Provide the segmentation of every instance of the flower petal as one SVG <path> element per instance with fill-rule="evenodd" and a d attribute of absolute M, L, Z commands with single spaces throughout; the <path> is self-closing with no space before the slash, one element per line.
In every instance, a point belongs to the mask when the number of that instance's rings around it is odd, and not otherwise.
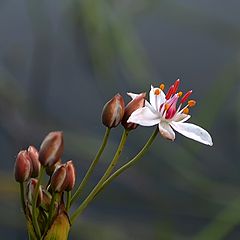
<path fill-rule="evenodd" d="M 132 92 L 127 92 L 127 95 L 131 97 L 133 99 L 134 99 L 139 95 L 141 94 L 130 93 Z"/>
<path fill-rule="evenodd" d="M 129 92 L 127 92 L 127 95 L 131 97 L 133 100 L 140 95 L 142 94 L 137 94 Z M 145 106 L 151 108 L 149 109 L 153 109 L 154 112 L 155 110 L 147 100 L 145 100 Z"/>
<path fill-rule="evenodd" d="M 158 112 L 155 112 L 155 113 L 152 111 L 147 107 L 143 107 L 138 109 L 132 113 L 127 122 L 129 123 L 130 122 L 138 124 L 144 126 L 152 126 L 158 124 L 160 121 L 160 116 Z"/>
<path fill-rule="evenodd" d="M 175 134 L 171 127 L 170 126 L 168 122 L 162 121 L 160 122 L 158 127 L 159 127 L 160 134 L 165 138 L 173 141 L 175 138 Z"/>
<path fill-rule="evenodd" d="M 187 114 L 181 113 L 177 113 L 172 119 L 173 122 L 184 122 L 188 120 L 188 119 L 192 116 Z"/>
<path fill-rule="evenodd" d="M 149 93 L 149 99 L 150 103 L 156 111 L 159 111 L 159 109 L 162 103 L 164 103 L 166 101 L 164 92 L 160 89 L 159 88 L 155 88 L 152 86 L 151 85 L 151 89 Z M 157 89 L 161 92 L 157 95 L 154 93 L 156 89 Z"/>
<path fill-rule="evenodd" d="M 174 130 L 185 136 L 189 138 L 208 145 L 212 146 L 213 144 L 212 139 L 210 135 L 207 131 L 200 127 L 196 125 L 190 123 L 178 122 L 171 122 L 170 125 L 172 126 Z"/>

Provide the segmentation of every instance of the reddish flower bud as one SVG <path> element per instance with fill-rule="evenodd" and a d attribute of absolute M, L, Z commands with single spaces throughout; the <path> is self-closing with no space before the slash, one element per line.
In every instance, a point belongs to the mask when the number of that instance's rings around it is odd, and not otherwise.
<path fill-rule="evenodd" d="M 135 129 L 138 125 L 139 124 L 132 123 L 128 123 L 127 121 L 130 116 L 133 112 L 139 108 L 140 108 L 144 106 L 146 93 L 140 93 L 142 94 L 138 94 L 133 100 L 128 103 L 125 109 L 125 112 L 123 117 L 122 122 L 121 122 L 125 129 L 130 130 L 131 130 Z"/>
<path fill-rule="evenodd" d="M 125 106 L 124 101 L 121 95 L 120 94 L 116 94 L 113 98 L 104 105 L 102 112 L 102 122 L 106 127 L 111 128 L 118 126 L 122 119 L 124 114 L 124 110 Z"/>
<path fill-rule="evenodd" d="M 64 185 L 65 185 L 65 189 L 63 190 L 67 191 L 71 191 L 73 188 L 75 184 L 76 175 L 75 168 L 72 162 L 73 161 L 68 161 L 65 165 L 66 171 L 66 175 Z"/>
<path fill-rule="evenodd" d="M 34 178 L 31 178 L 28 183 L 27 186 L 26 192 L 28 203 L 31 205 L 32 204 L 34 192 L 37 184 L 38 180 Z M 39 185 L 39 189 L 37 201 L 37 207 L 41 204 L 43 197 L 42 187 L 40 186 Z"/>
<path fill-rule="evenodd" d="M 56 169 L 53 174 L 51 178 L 51 182 L 50 183 L 51 189 L 55 192 L 60 192 L 64 191 L 65 187 L 65 184 L 64 184 L 66 176 L 66 169 L 65 165 L 62 165 Z"/>
<path fill-rule="evenodd" d="M 37 150 L 34 146 L 29 146 L 28 150 L 28 154 L 30 158 L 31 162 L 31 168 L 32 170 L 31 177 L 37 177 L 39 174 L 41 165 L 39 161 L 39 154 Z"/>
<path fill-rule="evenodd" d="M 50 166 L 47 166 L 46 168 L 46 172 L 48 176 L 52 176 L 53 172 L 61 165 L 61 159 L 59 159 L 56 163 Z"/>
<path fill-rule="evenodd" d="M 51 166 L 55 164 L 60 158 L 63 153 L 64 146 L 63 141 L 63 133 L 58 131 L 59 132 L 51 132 L 46 136 L 41 145 L 39 153 L 39 159 L 40 163 L 44 166 Z"/>
<path fill-rule="evenodd" d="M 31 161 L 29 156 L 27 152 L 28 151 L 23 150 L 18 153 L 15 163 L 14 171 L 15 179 L 18 182 L 24 182 L 30 178 L 31 174 Z"/>

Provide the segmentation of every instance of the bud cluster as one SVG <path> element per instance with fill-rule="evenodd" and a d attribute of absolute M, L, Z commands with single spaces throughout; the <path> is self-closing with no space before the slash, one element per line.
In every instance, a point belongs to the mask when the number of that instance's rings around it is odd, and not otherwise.
<path fill-rule="evenodd" d="M 51 204 L 54 208 L 52 212 L 59 213 L 58 208 L 64 206 L 64 196 L 63 198 L 64 190 L 68 192 L 72 190 L 75 184 L 76 175 L 75 168 L 72 161 L 68 161 L 65 163 L 60 162 L 63 154 L 64 147 L 63 138 L 63 132 L 50 132 L 43 141 L 40 147 L 39 151 L 33 146 L 29 146 L 27 150 L 21 150 L 18 154 L 16 158 L 14 169 L 15 180 L 21 184 L 21 185 L 26 187 L 26 190 L 22 193 L 24 201 L 23 206 L 27 218 L 32 220 L 32 212 L 34 211 L 33 207 L 39 208 L 38 211 L 42 218 L 47 221 L 47 217 L 50 213 Z M 42 171 L 45 171 L 49 177 L 49 180 L 45 186 L 41 181 Z M 53 198 L 53 194 L 58 194 L 58 197 L 54 199 L 53 205 L 51 203 Z M 42 227 L 40 225 L 41 234 L 44 234 L 44 222 Z M 34 205 L 34 200 L 35 195 L 37 196 L 35 207 Z"/>

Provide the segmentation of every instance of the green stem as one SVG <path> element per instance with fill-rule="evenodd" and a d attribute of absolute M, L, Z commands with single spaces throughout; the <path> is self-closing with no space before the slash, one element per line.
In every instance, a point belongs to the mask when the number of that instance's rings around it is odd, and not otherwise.
<path fill-rule="evenodd" d="M 120 156 L 127 139 L 129 131 L 128 130 L 124 130 L 122 137 L 117 150 L 110 164 L 102 177 L 94 188 L 87 197 L 82 203 L 76 210 L 73 214 L 70 219 L 70 222 L 73 223 L 74 221 L 83 211 L 94 198 L 96 194 L 101 188 L 102 185 L 109 176 L 116 165 L 118 160 Z"/>
<path fill-rule="evenodd" d="M 69 210 L 71 201 L 71 191 L 67 191 L 67 197 L 66 210 L 67 212 Z"/>
<path fill-rule="evenodd" d="M 147 142 L 138 154 L 128 162 L 121 167 L 116 171 L 107 179 L 106 180 L 103 184 L 99 190 L 96 195 L 99 193 L 108 185 L 118 176 L 127 169 L 129 168 L 138 162 L 148 150 L 152 144 L 156 137 L 159 131 L 158 128 L 152 133 L 152 134 L 150 137 Z"/>
<path fill-rule="evenodd" d="M 20 186 L 20 190 L 21 202 L 22 208 L 25 214 L 26 214 L 26 208 L 24 194 L 24 185 L 21 181 Z"/>
<path fill-rule="evenodd" d="M 38 195 L 39 193 L 39 188 L 42 178 L 44 171 L 44 167 L 41 167 L 40 172 L 38 179 L 38 181 L 34 191 L 34 193 L 32 205 L 32 220 L 34 228 L 34 229 L 36 233 L 37 238 L 40 239 L 41 237 L 41 232 L 38 224 L 37 217 L 36 208 Z"/>
<path fill-rule="evenodd" d="M 56 198 L 58 194 L 56 193 L 58 192 L 54 192 L 52 196 L 51 202 L 50 205 L 49 214 L 46 226 L 45 232 L 47 232 L 50 225 L 52 221 L 53 215 L 54 217 L 55 204 Z"/>
<path fill-rule="evenodd" d="M 103 139 L 102 144 L 97 153 L 86 174 L 78 188 L 73 196 L 71 200 L 70 205 L 70 207 L 75 200 L 76 202 L 76 200 L 81 194 L 88 181 L 92 174 L 94 169 L 98 162 L 100 157 L 102 154 L 106 146 L 110 132 L 111 129 L 110 128 L 106 128 L 105 134 Z"/>

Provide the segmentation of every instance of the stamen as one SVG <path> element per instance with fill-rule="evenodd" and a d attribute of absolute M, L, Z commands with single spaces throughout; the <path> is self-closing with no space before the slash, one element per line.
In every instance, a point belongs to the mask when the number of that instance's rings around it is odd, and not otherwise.
<path fill-rule="evenodd" d="M 165 87 L 165 86 L 162 82 L 162 85 L 161 83 L 159 88 L 163 91 Z"/>
<path fill-rule="evenodd" d="M 154 94 L 157 95 L 161 94 L 160 93 L 160 89 L 158 88 L 154 90 Z"/>
<path fill-rule="evenodd" d="M 169 89 L 167 93 L 165 99 L 166 97 L 166 100 L 170 99 L 170 97 L 171 97 L 173 93 L 174 85 L 172 85 Z"/>
<path fill-rule="evenodd" d="M 165 107 L 165 111 L 166 111 L 170 108 L 170 104 L 165 104 L 164 109 Z"/>
<path fill-rule="evenodd" d="M 181 104 L 185 102 L 189 97 L 192 93 L 192 90 L 191 90 L 187 92 L 182 98 L 180 102 Z"/>
<path fill-rule="evenodd" d="M 196 101 L 194 100 L 189 100 L 188 103 L 189 108 L 190 107 L 194 107 L 196 105 Z"/>
<path fill-rule="evenodd" d="M 177 79 L 174 84 L 174 88 L 172 94 L 175 94 L 177 91 L 180 83 L 180 79 Z"/>
<path fill-rule="evenodd" d="M 178 91 L 178 97 L 181 97 L 183 94 L 184 93 L 180 91 L 179 93 Z"/>
<path fill-rule="evenodd" d="M 185 108 L 184 110 L 183 108 L 183 113 L 185 114 L 189 114 L 189 108 Z"/>

